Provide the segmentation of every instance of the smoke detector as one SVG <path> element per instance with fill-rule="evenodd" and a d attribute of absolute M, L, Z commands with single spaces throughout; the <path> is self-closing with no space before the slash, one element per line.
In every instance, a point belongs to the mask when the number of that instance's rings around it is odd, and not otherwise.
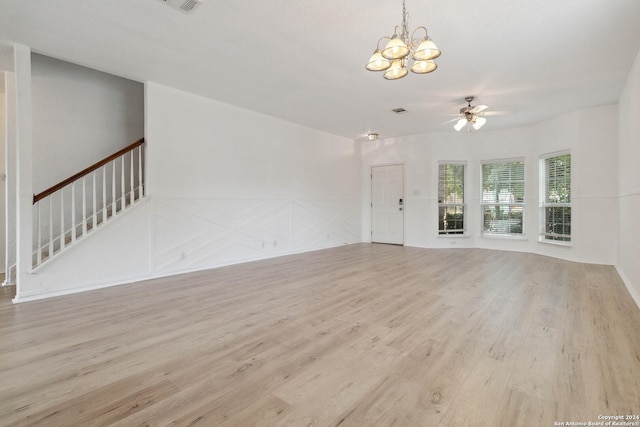
<path fill-rule="evenodd" d="M 165 4 L 186 14 L 191 13 L 195 9 L 202 4 L 202 0 L 158 0 Z"/>

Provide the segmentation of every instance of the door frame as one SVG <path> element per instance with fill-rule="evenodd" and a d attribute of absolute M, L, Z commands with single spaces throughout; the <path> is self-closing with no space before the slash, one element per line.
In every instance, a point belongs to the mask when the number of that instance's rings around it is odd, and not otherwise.
<path fill-rule="evenodd" d="M 396 166 L 402 166 L 402 198 L 403 202 L 402 217 L 402 243 L 396 245 L 403 246 L 406 244 L 406 201 L 406 193 L 405 189 L 406 177 L 406 172 L 405 161 L 401 162 L 396 162 L 373 164 L 369 164 L 369 240 L 371 243 L 390 244 L 394 243 L 387 243 L 373 242 L 372 235 L 373 237 L 373 227 L 374 223 L 373 218 L 373 167 Z"/>

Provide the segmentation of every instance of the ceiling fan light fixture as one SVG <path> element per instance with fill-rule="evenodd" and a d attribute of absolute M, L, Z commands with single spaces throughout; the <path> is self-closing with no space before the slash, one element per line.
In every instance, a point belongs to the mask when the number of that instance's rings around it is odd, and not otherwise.
<path fill-rule="evenodd" d="M 454 126 L 454 128 L 456 131 L 460 131 L 466 124 L 467 123 L 467 119 L 465 118 L 460 118 Z"/>
<path fill-rule="evenodd" d="M 418 61 L 415 61 L 411 67 L 411 71 L 418 74 L 424 74 L 432 72 L 437 69 L 437 64 L 432 60 L 422 60 Z"/>
<path fill-rule="evenodd" d="M 424 38 L 418 46 L 415 51 L 412 58 L 417 61 L 431 60 L 436 58 L 440 56 L 441 52 L 433 42 L 428 38 Z"/>
<path fill-rule="evenodd" d="M 475 119 L 472 123 L 473 128 L 476 130 L 480 129 L 486 122 L 486 118 L 482 117 L 477 117 L 477 115 Z"/>
<path fill-rule="evenodd" d="M 402 78 L 408 74 L 408 70 L 405 68 L 403 59 L 393 61 L 391 66 L 384 74 L 384 78 L 388 80 L 396 80 Z"/>
<path fill-rule="evenodd" d="M 365 68 L 370 71 L 382 71 L 386 70 L 391 66 L 391 62 L 382 56 L 380 49 L 376 49 L 376 50 L 370 59 Z"/>
<path fill-rule="evenodd" d="M 465 98 L 468 104 L 467 106 L 460 109 L 459 112 L 459 118 L 454 126 L 455 131 L 459 131 L 466 126 L 467 123 L 470 123 L 474 130 L 478 130 L 486 124 L 487 119 L 483 117 L 486 113 L 483 111 L 489 107 L 485 105 L 472 106 L 471 103 L 474 99 L 473 95 Z M 467 130 L 471 131 L 471 127 Z"/>

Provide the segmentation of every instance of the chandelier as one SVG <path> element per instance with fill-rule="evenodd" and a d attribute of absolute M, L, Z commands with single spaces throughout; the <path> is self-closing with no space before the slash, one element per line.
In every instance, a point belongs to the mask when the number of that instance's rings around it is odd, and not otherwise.
<path fill-rule="evenodd" d="M 408 21 L 408 14 L 403 0 L 403 12 L 402 25 L 395 27 L 393 37 L 380 37 L 375 51 L 366 66 L 368 71 L 384 71 L 384 78 L 390 80 L 400 79 L 408 74 L 407 68 L 409 61 L 413 61 L 409 67 L 413 73 L 424 74 L 432 72 L 437 68 L 437 64 L 432 60 L 440 56 L 441 52 L 429 37 L 426 27 L 422 26 L 415 29 L 409 38 Z M 420 39 L 413 38 L 418 30 L 424 30 L 424 37 Z M 380 49 L 381 40 L 389 40 L 385 47 Z"/>

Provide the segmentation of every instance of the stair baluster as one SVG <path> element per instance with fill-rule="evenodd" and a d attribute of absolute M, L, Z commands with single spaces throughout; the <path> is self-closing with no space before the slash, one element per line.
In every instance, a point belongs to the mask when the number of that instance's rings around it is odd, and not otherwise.
<path fill-rule="evenodd" d="M 49 260 L 55 255 L 126 210 L 145 196 L 144 185 L 144 138 L 40 193 L 34 196 L 34 229 L 35 233 L 33 267 L 34 268 Z M 89 184 L 86 179 L 92 179 Z M 59 209 L 56 205 L 59 200 Z M 102 182 L 98 183 L 100 177 Z M 78 201 L 81 206 L 77 206 Z"/>

